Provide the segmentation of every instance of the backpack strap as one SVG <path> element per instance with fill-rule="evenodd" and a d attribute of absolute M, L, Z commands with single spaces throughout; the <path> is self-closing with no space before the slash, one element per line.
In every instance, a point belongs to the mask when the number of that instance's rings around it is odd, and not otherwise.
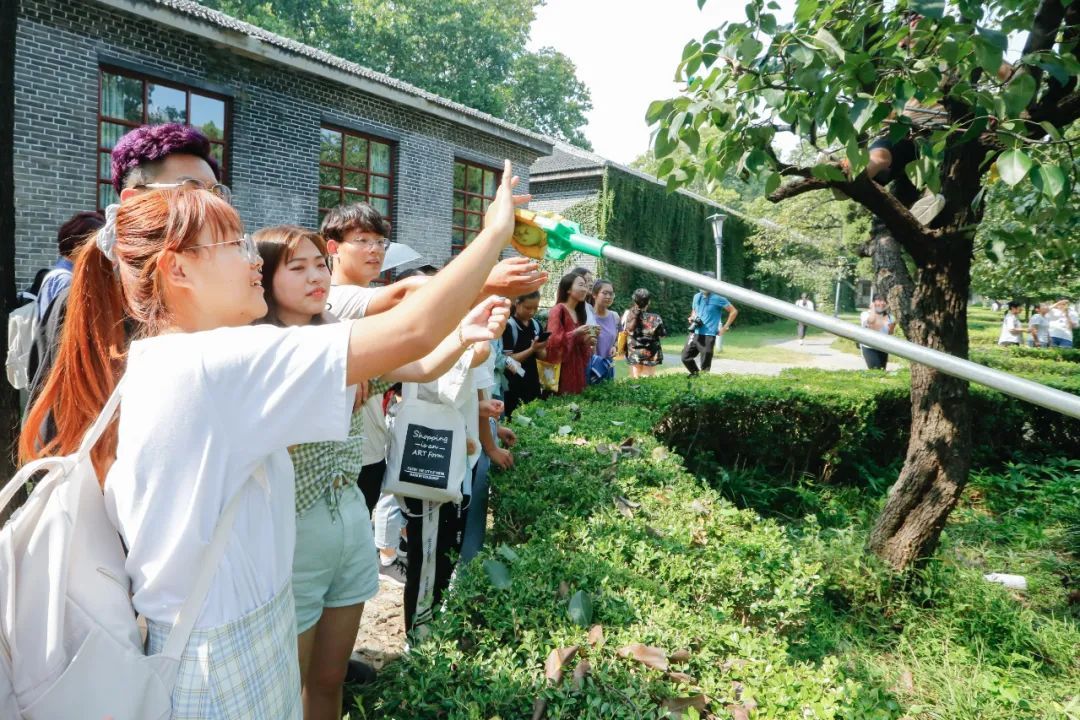
<path fill-rule="evenodd" d="M 122 377 L 97 418 L 84 437 L 77 454 L 80 461 L 85 460 L 99 440 L 106 429 L 112 421 L 120 404 L 121 398 L 121 393 L 124 383 L 124 378 Z"/>
<path fill-rule="evenodd" d="M 238 489 L 228 503 L 219 519 L 210 542 L 206 549 L 199 574 L 178 614 L 162 651 L 162 655 L 175 660 L 179 660 L 193 630 L 221 561 L 245 490 L 252 481 L 264 486 L 268 483 L 265 465 L 260 463 L 248 480 Z"/>

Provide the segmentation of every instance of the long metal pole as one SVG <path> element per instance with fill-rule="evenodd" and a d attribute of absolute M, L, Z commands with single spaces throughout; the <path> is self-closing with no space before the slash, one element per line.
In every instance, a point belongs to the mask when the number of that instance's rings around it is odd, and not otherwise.
<path fill-rule="evenodd" d="M 606 259 L 657 274 L 685 284 L 719 294 L 746 305 L 850 339 L 873 348 L 930 366 L 947 374 L 992 388 L 1014 397 L 1080 419 L 1080 397 L 1058 390 L 897 338 L 863 328 L 826 315 L 803 309 L 787 302 L 665 263 L 609 245 L 604 245 L 600 255 Z"/>

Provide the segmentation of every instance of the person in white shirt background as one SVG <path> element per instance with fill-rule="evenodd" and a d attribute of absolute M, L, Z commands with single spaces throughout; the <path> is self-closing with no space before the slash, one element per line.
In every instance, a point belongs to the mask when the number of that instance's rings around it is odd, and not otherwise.
<path fill-rule="evenodd" d="M 1010 301 L 1003 319 L 1001 330 L 998 341 L 998 345 L 1020 345 L 1025 331 L 1019 317 L 1022 305 L 1016 301 Z"/>
<path fill-rule="evenodd" d="M 894 318 L 888 312 L 886 301 L 882 295 L 876 293 L 873 297 L 871 309 L 862 312 L 860 318 L 860 326 L 889 335 L 893 334 L 896 324 Z M 868 369 L 875 369 L 886 370 L 889 355 L 884 352 L 861 344 L 861 351 Z"/>
<path fill-rule="evenodd" d="M 807 293 L 802 293 L 799 300 L 795 301 L 795 305 L 800 308 L 811 312 L 815 310 L 815 304 L 809 297 Z M 797 328 L 797 334 L 800 345 L 803 345 L 807 327 L 804 323 L 798 323 Z"/>
<path fill-rule="evenodd" d="M 1071 307 L 1068 298 L 1062 297 L 1053 304 L 1047 316 L 1049 323 L 1049 335 L 1051 347 L 1062 348 L 1073 348 L 1073 332 L 1080 324 L 1080 317 L 1075 309 Z"/>
<path fill-rule="evenodd" d="M 1048 315 L 1050 308 L 1049 303 L 1041 302 L 1036 307 L 1029 320 L 1029 330 L 1031 337 L 1031 346 L 1039 348 L 1050 348 L 1049 323 Z"/>
<path fill-rule="evenodd" d="M 294 473 L 285 448 L 299 443 L 346 439 L 356 385 L 428 354 L 470 309 L 513 232 L 515 199 L 509 161 L 499 191 L 486 216 L 486 228 L 450 266 L 389 312 L 359 321 L 287 329 L 247 325 L 267 312 L 260 275 L 261 261 L 234 208 L 207 190 L 172 189 L 147 192 L 114 210 L 104 229 L 78 254 L 65 333 L 54 370 L 30 414 L 20 446 L 22 459 L 75 452 L 88 425 L 79 420 L 87 407 L 100 409 L 123 377 L 119 425 L 94 449 L 93 458 L 104 483 L 106 506 L 127 547 L 134 608 L 148 620 L 148 653 L 159 652 L 178 610 L 198 574 L 204 548 L 230 498 L 239 491 L 242 502 L 228 544 L 182 658 L 179 679 L 172 693 L 174 713 L 281 720 L 302 717 L 291 581 L 295 529 Z M 48 446 L 38 447 L 36 427 L 49 410 L 57 422 L 57 436 Z M 125 314 L 137 326 L 125 363 L 115 360 Z M 247 482 L 259 466 L 265 469 L 265 483 Z"/>

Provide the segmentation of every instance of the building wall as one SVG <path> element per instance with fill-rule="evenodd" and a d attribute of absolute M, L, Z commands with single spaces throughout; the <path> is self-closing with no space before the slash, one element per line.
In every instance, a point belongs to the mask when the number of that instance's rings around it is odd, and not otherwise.
<path fill-rule="evenodd" d="M 529 209 L 561 213 L 571 206 L 581 201 L 595 198 L 600 193 L 602 182 L 602 174 L 594 177 L 576 178 L 560 180 L 534 180 L 531 188 L 534 198 L 529 205 Z"/>
<path fill-rule="evenodd" d="M 277 223 L 295 223 L 314 228 L 317 222 L 319 128 L 325 122 L 386 138 L 396 143 L 392 239 L 412 245 L 429 262 L 440 264 L 449 258 L 453 167 L 455 156 L 500 167 L 503 157 L 509 157 L 522 180 L 521 192 L 528 192 L 528 166 L 537 158 L 536 152 L 465 126 L 418 112 L 327 80 L 259 61 L 215 46 L 200 37 L 167 29 L 152 22 L 81 0 L 21 0 L 17 38 L 15 132 L 16 266 L 18 286 L 27 285 L 36 270 L 54 262 L 56 228 L 75 212 L 96 207 L 98 73 L 100 64 L 117 64 L 168 81 L 231 96 L 229 178 L 235 204 L 250 230 Z"/>

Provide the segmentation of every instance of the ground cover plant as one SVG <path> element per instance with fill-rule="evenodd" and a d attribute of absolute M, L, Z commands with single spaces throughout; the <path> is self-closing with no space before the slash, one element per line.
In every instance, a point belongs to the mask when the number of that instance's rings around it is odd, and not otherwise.
<path fill-rule="evenodd" d="M 1061 446 L 1021 438 L 1039 431 L 1041 415 L 995 393 L 973 392 L 983 415 L 997 415 L 1015 442 L 989 444 L 933 559 L 919 570 L 900 578 L 864 549 L 866 538 L 896 467 L 867 449 L 907 422 L 891 416 L 904 407 L 906 376 L 794 370 L 776 379 L 720 377 L 690 380 L 677 376 L 611 384 L 574 399 L 556 399 L 526 406 L 514 424 L 522 442 L 515 469 L 493 478 L 493 525 L 485 554 L 460 570 L 447 602 L 426 639 L 357 693 L 353 717 L 424 718 L 1080 718 L 1077 591 L 1080 574 L 1080 463 Z M 1015 592 L 982 579 L 990 571 L 1025 575 L 1029 590 Z M 729 415 L 729 425 L 691 432 L 694 416 Z M 827 461 L 790 461 L 799 442 L 818 447 Z M 904 438 L 890 439 L 902 451 Z"/>

